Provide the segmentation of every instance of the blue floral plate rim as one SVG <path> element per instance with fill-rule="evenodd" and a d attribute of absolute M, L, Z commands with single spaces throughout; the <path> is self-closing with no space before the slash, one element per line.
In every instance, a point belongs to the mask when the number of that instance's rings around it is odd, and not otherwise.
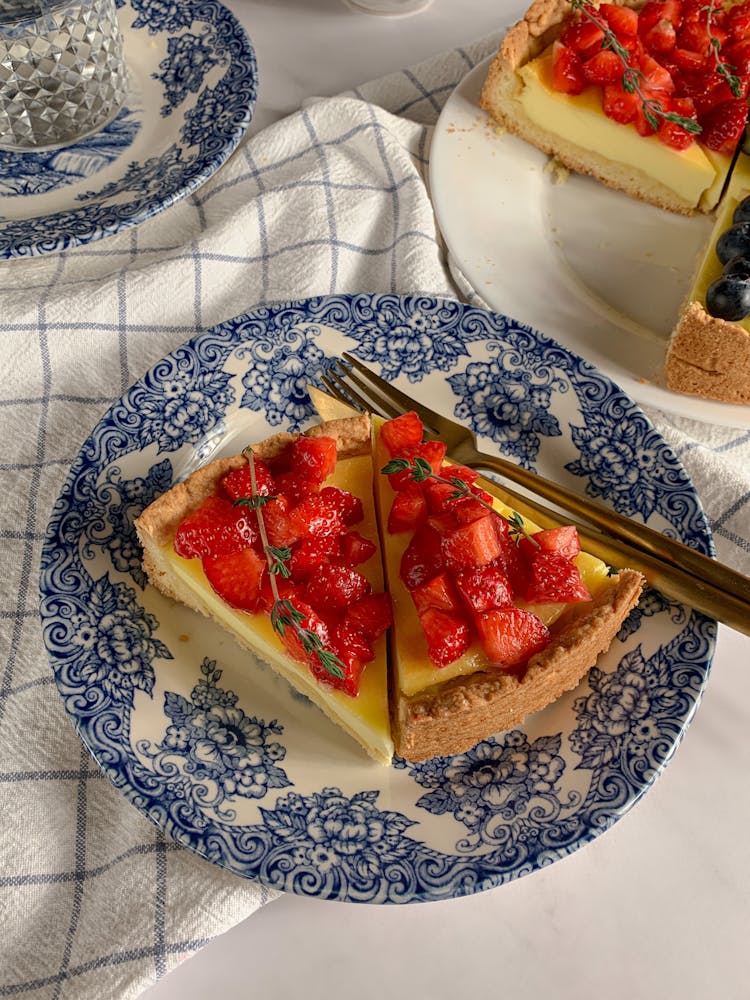
<path fill-rule="evenodd" d="M 43 255 L 87 244 L 141 224 L 195 191 L 221 167 L 239 144 L 253 117 L 258 87 L 258 67 L 253 43 L 233 13 L 218 0 L 186 0 L 178 5 L 154 0 L 117 0 L 130 76 L 129 96 L 117 117 L 99 132 L 63 149 L 42 152 L 0 153 L 0 260 Z"/>
<path fill-rule="evenodd" d="M 522 323 L 453 300 L 365 293 L 320 297 L 257 308 L 193 338 L 156 364 L 102 418 L 80 450 L 53 510 L 42 551 L 40 605 L 44 637 L 58 691 L 79 735 L 107 776 L 138 809 L 174 840 L 223 868 L 278 889 L 330 899 L 376 903 L 416 902 L 461 896 L 497 886 L 565 857 L 606 831 L 652 786 L 679 744 L 699 704 L 709 675 L 716 637 L 716 623 L 649 590 L 611 648 L 578 689 L 512 731 L 483 741 L 467 753 L 414 765 L 397 758 L 391 768 L 380 767 L 269 669 L 249 660 L 222 631 L 147 588 L 131 522 L 152 499 L 198 465 L 273 430 L 302 427 L 314 418 L 306 388 L 326 359 L 347 349 L 413 394 L 472 424 L 498 451 L 528 466 L 569 479 L 624 513 L 638 515 L 705 552 L 713 551 L 705 515 L 683 466 L 637 405 L 591 365 Z"/>

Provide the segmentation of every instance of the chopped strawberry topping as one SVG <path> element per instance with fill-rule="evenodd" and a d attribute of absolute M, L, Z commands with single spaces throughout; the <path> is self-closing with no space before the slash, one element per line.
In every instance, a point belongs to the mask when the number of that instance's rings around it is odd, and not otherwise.
<path fill-rule="evenodd" d="M 423 436 L 423 428 L 421 420 L 415 412 L 411 411 L 386 422 L 381 429 L 380 435 L 383 443 L 392 456 L 397 455 L 420 444 Z"/>
<path fill-rule="evenodd" d="M 550 637 L 549 631 L 539 617 L 533 613 L 519 608 L 504 608 L 487 611 L 477 616 L 476 621 L 482 645 L 489 659 L 495 666 L 507 669 L 516 668 L 526 663 L 530 657 L 541 650 L 548 644 Z"/>
<path fill-rule="evenodd" d="M 413 531 L 426 520 L 428 511 L 425 493 L 420 484 L 411 481 L 406 487 L 395 494 L 388 517 L 387 527 L 389 532 L 393 534 L 409 531 Z"/>
<path fill-rule="evenodd" d="M 291 447 L 290 465 L 300 477 L 309 479 L 321 484 L 336 468 L 337 450 L 335 439 L 326 436 L 314 437 L 301 436 L 294 441 Z"/>
<path fill-rule="evenodd" d="M 320 492 L 321 498 L 337 511 L 345 525 L 350 526 L 358 523 L 364 516 L 362 500 L 347 490 L 333 486 L 324 486 Z"/>
<path fill-rule="evenodd" d="M 556 41 L 553 45 L 553 86 L 556 91 L 568 94 L 580 94 L 585 88 L 587 82 L 584 74 L 582 61 L 576 50 Z"/>
<path fill-rule="evenodd" d="M 321 613 L 331 609 L 343 609 L 359 600 L 370 592 L 371 586 L 364 576 L 351 567 L 341 565 L 325 564 L 308 580 L 306 588 L 306 597 L 309 604 Z"/>
<path fill-rule="evenodd" d="M 368 561 L 376 551 L 375 543 L 355 530 L 350 530 L 339 537 L 339 554 L 337 560 L 348 566 L 356 566 Z"/>
<path fill-rule="evenodd" d="M 572 560 L 580 553 L 581 549 L 579 534 L 575 526 L 567 525 L 538 531 L 531 537 L 542 550 L 555 552 L 567 559 Z"/>
<path fill-rule="evenodd" d="M 498 565 L 490 563 L 484 566 L 461 571 L 455 577 L 456 586 L 468 609 L 472 612 L 480 612 L 495 608 L 513 606 L 513 594 L 507 577 Z"/>
<path fill-rule="evenodd" d="M 451 578 L 447 573 L 442 572 L 411 590 L 411 595 L 416 609 L 419 615 L 428 608 L 434 608 L 445 611 L 461 613 L 461 603 Z"/>
<path fill-rule="evenodd" d="M 354 630 L 360 633 L 372 642 L 381 636 L 392 625 L 393 617 L 390 595 L 381 592 L 368 594 L 351 604 L 345 612 L 343 620 Z"/>
<path fill-rule="evenodd" d="M 742 98 L 736 98 L 718 104 L 707 113 L 702 122 L 702 131 L 701 140 L 706 147 L 716 152 L 725 153 L 732 153 L 743 133 L 747 119 L 748 111 L 747 102 Z"/>
<path fill-rule="evenodd" d="M 502 551 L 495 527 L 495 515 L 487 512 L 486 516 L 467 523 L 445 532 L 442 538 L 442 549 L 445 565 L 457 571 L 467 567 L 483 566 L 498 557 Z"/>
<path fill-rule="evenodd" d="M 427 608 L 419 617 L 425 636 L 430 659 L 439 667 L 447 666 L 465 653 L 471 642 L 471 633 L 468 624 L 464 618 L 435 608 Z"/>
<path fill-rule="evenodd" d="M 235 501 L 241 498 L 250 498 L 253 494 L 253 490 L 249 463 L 245 463 L 227 474 L 223 479 L 221 484 L 231 500 Z M 273 476 L 267 464 L 261 459 L 254 457 L 254 461 L 256 485 L 255 494 L 260 495 L 272 495 L 276 488 Z"/>
<path fill-rule="evenodd" d="M 525 597 L 531 603 L 563 602 L 571 603 L 591 600 L 591 594 L 581 580 L 580 573 L 577 567 L 558 553 L 539 550 L 532 556 L 529 571 L 529 575 Z"/>

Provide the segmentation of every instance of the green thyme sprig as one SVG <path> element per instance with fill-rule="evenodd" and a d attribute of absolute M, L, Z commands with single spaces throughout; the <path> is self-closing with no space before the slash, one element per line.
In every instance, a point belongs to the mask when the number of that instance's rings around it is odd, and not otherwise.
<path fill-rule="evenodd" d="M 721 40 L 712 34 L 712 26 L 714 11 L 714 4 L 710 3 L 700 9 L 706 12 L 706 30 L 714 60 L 717 74 L 725 80 L 735 98 L 742 97 L 741 81 L 738 76 L 731 71 L 730 65 L 721 58 Z"/>
<path fill-rule="evenodd" d="M 645 78 L 643 72 L 630 64 L 630 56 L 607 23 L 597 16 L 590 0 L 570 0 L 573 12 L 580 12 L 581 16 L 599 28 L 604 34 L 601 48 L 610 49 L 618 56 L 623 65 L 622 86 L 627 93 L 635 93 L 641 98 L 643 114 L 651 128 L 655 130 L 659 128 L 659 119 L 671 122 L 678 125 L 690 134 L 697 135 L 702 131 L 700 125 L 694 119 L 665 110 L 660 100 L 644 96 L 641 84 Z"/>
<path fill-rule="evenodd" d="M 434 472 L 429 462 L 423 458 L 417 457 L 411 461 L 400 458 L 391 459 L 380 471 L 388 476 L 409 470 L 412 480 L 420 484 L 428 479 L 454 487 L 454 492 L 448 495 L 448 499 L 456 499 L 469 498 L 475 500 L 493 514 L 505 521 L 510 527 L 511 535 L 517 543 L 523 535 L 537 547 L 539 543 L 526 530 L 525 523 L 521 515 L 515 511 L 508 517 L 504 517 L 493 505 L 474 493 L 466 482 L 458 476 L 445 477 Z"/>
<path fill-rule="evenodd" d="M 340 679 L 345 677 L 344 665 L 335 653 L 325 648 L 319 636 L 303 625 L 306 616 L 287 598 L 282 598 L 278 589 L 277 576 L 287 578 L 292 574 L 288 564 L 291 557 L 291 549 L 287 546 L 271 546 L 263 517 L 263 507 L 276 497 L 258 494 L 254 455 L 252 448 L 246 448 L 243 453 L 247 457 L 250 474 L 252 496 L 237 499 L 234 503 L 255 510 L 261 539 L 269 570 L 269 581 L 274 600 L 270 614 L 271 626 L 283 640 L 287 629 L 293 629 L 306 654 L 314 655 L 324 670 L 332 676 Z"/>

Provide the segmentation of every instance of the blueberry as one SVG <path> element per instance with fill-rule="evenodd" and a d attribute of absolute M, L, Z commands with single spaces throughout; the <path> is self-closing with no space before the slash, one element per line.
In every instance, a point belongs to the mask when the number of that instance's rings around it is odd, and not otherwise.
<path fill-rule="evenodd" d="M 746 279 L 750 278 L 750 258 L 741 256 L 730 259 L 724 266 L 723 271 L 723 276 L 734 276 L 738 278 Z"/>
<path fill-rule="evenodd" d="M 750 256 L 750 222 L 743 222 L 732 225 L 717 239 L 716 252 L 722 264 L 737 256 Z"/>
<path fill-rule="evenodd" d="M 712 283 L 709 287 L 706 294 L 706 309 L 711 316 L 732 322 L 744 319 L 750 312 L 750 280 L 744 280 L 735 276 L 722 276 Z"/>
<path fill-rule="evenodd" d="M 750 222 L 750 196 L 743 199 L 737 206 L 733 215 L 733 223 Z"/>

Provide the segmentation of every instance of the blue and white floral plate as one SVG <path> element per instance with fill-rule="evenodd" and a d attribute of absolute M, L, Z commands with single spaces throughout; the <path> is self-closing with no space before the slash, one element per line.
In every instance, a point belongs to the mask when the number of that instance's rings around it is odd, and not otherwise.
<path fill-rule="evenodd" d="M 484 741 L 469 752 L 416 765 L 399 760 L 389 769 L 370 761 L 355 743 L 269 669 L 239 649 L 225 631 L 164 598 L 146 584 L 132 524 L 146 504 L 195 467 L 279 429 L 299 428 L 314 419 L 306 387 L 329 357 L 348 350 L 414 395 L 474 426 L 486 446 L 611 504 L 617 509 L 710 553 L 710 535 L 697 497 L 681 465 L 636 405 L 602 374 L 555 342 L 503 316 L 429 297 L 362 294 L 319 298 L 258 309 L 196 337 L 157 364 L 104 417 L 80 450 L 50 521 L 42 558 L 40 612 L 55 679 L 69 715 L 98 764 L 126 798 L 176 841 L 233 872 L 296 893 L 353 901 L 404 902 L 459 896 L 501 884 L 566 856 L 612 826 L 650 787 L 673 753 L 698 705 L 714 651 L 715 623 L 650 591 L 625 624 L 612 648 L 577 690 L 514 730 Z"/>
<path fill-rule="evenodd" d="M 251 121 L 257 93 L 258 77 L 254 48 L 233 14 L 216 0 L 118 0 L 119 15 L 129 73 L 129 90 L 125 105 L 111 124 L 81 142 L 53 151 L 26 153 L 0 152 L 0 259 L 24 257 L 56 251 L 102 238 L 146 220 L 195 190 L 223 164 L 236 147 Z"/>

